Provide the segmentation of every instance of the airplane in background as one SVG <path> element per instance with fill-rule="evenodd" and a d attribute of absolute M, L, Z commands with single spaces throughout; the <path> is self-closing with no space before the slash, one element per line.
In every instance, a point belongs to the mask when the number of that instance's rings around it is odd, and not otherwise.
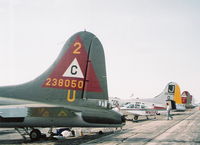
<path fill-rule="evenodd" d="M 69 38 L 55 62 L 45 72 L 35 79 L 27 83 L 19 85 L 0 87 L 0 128 L 14 128 L 25 138 L 22 134 L 25 133 L 30 136 L 31 140 L 38 140 L 41 136 L 41 132 L 37 127 L 47 127 L 49 128 L 58 127 L 122 127 L 125 123 L 125 117 L 117 112 L 113 111 L 108 101 L 107 81 L 106 74 L 104 51 L 102 45 L 97 37 L 89 32 L 83 31 L 75 34 Z"/>
<path fill-rule="evenodd" d="M 180 91 L 180 88 L 178 84 L 174 82 L 169 82 L 171 83 L 168 83 L 163 92 L 157 96 L 153 98 L 141 99 L 131 99 L 120 101 L 122 100 L 118 100 L 119 104 L 126 104 L 121 107 L 120 106 L 120 111 L 125 114 L 128 115 L 132 115 L 134 116 L 134 120 L 137 120 L 139 116 L 147 116 L 148 119 L 148 116 L 152 116 L 153 115 L 166 113 L 166 103 L 168 102 L 171 106 L 171 108 L 176 110 L 179 111 L 185 111 L 185 106 L 182 102 Z M 115 103 L 116 105 L 116 102 Z"/>
<path fill-rule="evenodd" d="M 138 120 L 139 116 L 146 116 L 147 119 L 149 119 L 149 116 L 154 116 L 154 120 L 156 118 L 156 114 L 157 115 L 163 112 L 163 111 L 166 112 L 166 109 L 163 107 L 155 106 L 154 104 L 146 102 L 136 101 L 137 102 L 132 102 L 125 105 L 122 106 L 124 107 L 120 107 L 121 114 L 122 112 L 123 114 L 128 116 L 128 118 L 130 118 L 134 120 Z M 129 117 L 132 116 L 133 118 Z"/>
<path fill-rule="evenodd" d="M 152 99 L 154 100 L 154 101 L 159 103 L 161 104 L 165 103 L 163 104 L 166 104 L 166 100 L 170 100 L 172 104 L 171 105 L 172 109 L 175 109 L 177 111 L 184 111 L 186 110 L 185 106 L 182 101 L 181 94 L 180 87 L 177 83 L 173 82 L 169 82 L 171 83 L 168 83 L 163 92 L 159 95 Z M 170 103 L 169 101 L 168 103 Z"/>
<path fill-rule="evenodd" d="M 182 97 L 182 101 L 184 105 L 185 103 L 186 109 L 194 108 L 195 106 L 194 99 L 192 95 L 187 91 L 183 91 L 181 95 Z"/>

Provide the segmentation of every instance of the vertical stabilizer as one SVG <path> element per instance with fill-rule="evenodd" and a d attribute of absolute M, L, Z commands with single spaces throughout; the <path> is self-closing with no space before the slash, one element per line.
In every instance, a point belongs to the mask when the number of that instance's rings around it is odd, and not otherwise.
<path fill-rule="evenodd" d="M 84 98 L 91 99 L 95 99 L 108 100 L 107 82 L 104 51 L 101 43 L 95 35 L 89 32 L 84 31 L 82 32 L 78 32 L 68 39 L 61 51 L 58 57 L 55 61 L 50 67 L 47 71 L 34 80 L 24 84 L 20 85 L 5 87 L 0 87 L 0 96 L 21 99 L 36 101 L 40 101 L 48 103 L 52 103 L 63 104 L 75 102 L 79 100 Z M 48 49 L 47 52 L 43 55 L 48 55 Z"/>
<path fill-rule="evenodd" d="M 176 103 L 177 104 L 183 104 L 182 101 L 180 90 L 180 88 L 178 84 L 175 85 L 175 90 L 173 99 Z"/>
<path fill-rule="evenodd" d="M 168 83 L 163 92 L 154 98 L 157 100 L 161 103 L 165 102 L 167 100 L 174 100 L 175 102 L 177 101 L 179 103 L 181 101 L 180 88 L 178 84 L 174 82 L 169 82 L 171 83 Z"/>
<path fill-rule="evenodd" d="M 190 108 L 193 107 L 194 102 L 193 99 L 192 95 L 187 91 L 183 91 L 185 92 L 182 92 L 181 97 L 182 95 L 182 99 L 183 99 L 186 106 L 186 108 Z"/>

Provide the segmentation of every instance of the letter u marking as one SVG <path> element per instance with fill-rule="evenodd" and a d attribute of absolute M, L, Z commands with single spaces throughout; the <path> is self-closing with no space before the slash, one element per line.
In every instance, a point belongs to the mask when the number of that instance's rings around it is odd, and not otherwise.
<path fill-rule="evenodd" d="M 67 97 L 67 101 L 70 102 L 74 102 L 75 100 L 76 92 L 77 91 L 73 90 L 73 94 L 71 98 L 71 90 L 68 90 Z"/>

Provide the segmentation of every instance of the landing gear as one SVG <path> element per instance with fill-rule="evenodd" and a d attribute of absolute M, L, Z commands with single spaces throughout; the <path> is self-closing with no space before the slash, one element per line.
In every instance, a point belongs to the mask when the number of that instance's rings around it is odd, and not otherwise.
<path fill-rule="evenodd" d="M 30 138 L 32 141 L 36 141 L 42 138 L 46 138 L 46 135 L 41 133 L 39 129 L 29 128 L 30 127 L 25 127 L 23 128 L 15 128 L 15 130 L 25 139 L 23 140 L 27 140 L 30 136 Z"/>
<path fill-rule="evenodd" d="M 102 133 L 104 132 L 100 130 L 98 133 L 100 135 L 104 134 Z"/>
<path fill-rule="evenodd" d="M 75 137 L 75 131 L 73 130 L 71 130 L 72 137 Z"/>
<path fill-rule="evenodd" d="M 34 129 L 29 133 L 31 134 L 29 134 L 32 141 L 35 141 L 40 139 L 41 138 L 41 134 L 40 130 L 36 129 Z"/>
<path fill-rule="evenodd" d="M 47 137 L 46 134 L 40 133 L 42 132 L 38 129 L 36 129 L 32 127 L 24 127 L 20 128 L 15 128 L 18 133 L 25 139 L 23 140 L 30 140 L 31 138 L 31 141 L 37 141 L 41 139 L 57 139 L 53 137 L 57 136 L 61 136 L 68 137 L 68 136 L 75 137 L 75 131 L 73 130 L 70 129 L 72 128 L 66 128 L 58 129 L 56 133 L 53 132 L 53 127 L 50 128 L 48 132 L 51 135 Z M 65 131 L 65 132 L 63 135 L 62 132 L 63 132 Z"/>
<path fill-rule="evenodd" d="M 138 121 L 136 120 L 138 120 L 138 116 L 134 116 L 134 120 Z"/>

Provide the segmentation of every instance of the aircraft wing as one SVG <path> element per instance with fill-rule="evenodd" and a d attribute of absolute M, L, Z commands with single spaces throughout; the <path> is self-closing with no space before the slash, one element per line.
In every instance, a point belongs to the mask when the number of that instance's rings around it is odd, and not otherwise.
<path fill-rule="evenodd" d="M 27 104 L 25 105 L 4 105 L 0 106 L 0 116 L 4 118 L 24 117 L 57 117 L 76 116 L 76 113 L 78 112 L 73 111 L 70 109 L 69 108 L 56 106 L 44 104 Z"/>
<path fill-rule="evenodd" d="M 31 121 L 34 125 L 35 128 L 35 126 L 42 127 L 49 126 L 49 122 L 52 118 L 55 122 L 55 119 L 60 119 L 65 117 L 66 118 L 79 118 L 81 117 L 77 115 L 81 112 L 76 111 L 69 107 L 64 106 L 66 107 L 56 105 L 44 104 L 34 102 L 30 102 L 23 100 L 7 99 L 3 100 L 5 99 L 0 98 L 1 105 L 0 106 L 0 122 L 2 127 L 9 127 L 26 126 L 26 124 L 30 124 Z M 6 123 L 10 122 L 10 124 Z M 62 125 L 60 124 L 60 126 L 64 126 Z M 6 104 L 9 103 L 9 105 Z M 44 122 L 41 121 L 43 120 Z"/>
<path fill-rule="evenodd" d="M 9 99 L 9 101 L 7 100 L 2 101 L 1 105 L 0 106 L 0 123 L 1 127 L 27 127 L 25 126 L 32 127 L 47 127 L 51 126 L 56 127 L 75 127 L 73 126 L 80 127 L 113 127 L 117 126 L 120 122 L 114 118 L 118 117 L 116 116 L 115 116 L 111 110 L 94 108 L 87 108 L 89 107 L 85 106 L 60 105 L 56 105 L 46 104 L 34 102 L 30 102 L 30 104 L 24 104 L 22 103 L 27 103 L 27 101 L 20 100 L 16 100 L 14 103 L 15 99 Z M 11 102 L 12 102 L 12 105 L 4 105 L 10 101 Z M 3 100 L 0 96 L 0 101 Z M 109 116 L 105 116 L 106 113 Z"/>

